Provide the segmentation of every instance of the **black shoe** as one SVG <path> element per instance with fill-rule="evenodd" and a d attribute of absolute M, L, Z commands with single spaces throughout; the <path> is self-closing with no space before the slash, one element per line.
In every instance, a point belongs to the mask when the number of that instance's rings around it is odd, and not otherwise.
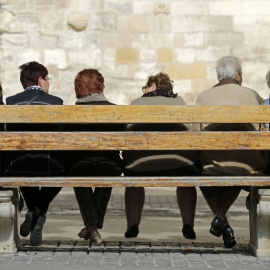
<path fill-rule="evenodd" d="M 130 229 L 129 227 L 125 233 L 125 238 L 132 238 L 137 237 L 137 236 L 139 233 L 139 229 L 137 225 L 134 225 L 130 227 Z"/>
<path fill-rule="evenodd" d="M 185 224 L 183 227 L 182 231 L 183 235 L 186 239 L 190 239 L 194 240 L 196 239 L 196 235 L 193 228 L 188 224 Z"/>
<path fill-rule="evenodd" d="M 217 217 L 215 217 L 212 222 L 211 224 L 210 233 L 218 237 L 220 237 L 222 234 L 223 225 L 223 221 L 219 218 Z"/>
<path fill-rule="evenodd" d="M 46 220 L 46 217 L 43 213 L 39 215 L 36 223 L 30 235 L 30 245 L 32 246 L 36 246 L 40 244 L 42 240 L 42 232 L 43 226 Z"/>
<path fill-rule="evenodd" d="M 20 225 L 20 235 L 24 237 L 28 236 L 30 233 L 32 229 L 31 226 L 32 228 L 32 224 L 34 217 L 34 212 L 32 211 L 28 211 L 27 213 L 26 211 L 25 218 L 24 222 Z"/>
<path fill-rule="evenodd" d="M 223 239 L 225 248 L 231 248 L 236 245 L 236 243 L 234 233 L 232 228 L 228 225 L 223 228 Z"/>

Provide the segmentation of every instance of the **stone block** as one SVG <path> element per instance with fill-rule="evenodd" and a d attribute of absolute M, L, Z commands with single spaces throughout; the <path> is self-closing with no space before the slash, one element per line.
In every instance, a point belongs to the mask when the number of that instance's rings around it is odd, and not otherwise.
<path fill-rule="evenodd" d="M 158 55 L 157 51 L 153 49 L 141 49 L 140 52 L 140 63 L 144 65 L 144 64 L 148 63 L 152 63 L 157 61 Z M 166 53 L 164 50 L 164 55 Z M 163 49 L 165 50 L 167 49 Z"/>
<path fill-rule="evenodd" d="M 204 33 L 201 33 L 197 32 L 195 33 L 184 33 L 184 46 L 187 47 L 199 47 L 203 45 L 204 43 Z M 217 34 L 216 32 L 215 34 Z"/>
<path fill-rule="evenodd" d="M 171 78 L 180 79 L 187 79 L 202 78 L 200 79 L 206 78 L 206 64 L 202 62 L 194 62 L 196 63 L 176 64 L 169 64 L 166 69 L 166 71 L 169 75 Z"/>
<path fill-rule="evenodd" d="M 102 30 L 116 30 L 118 22 L 117 15 L 115 13 L 111 12 L 104 12 L 102 15 L 101 22 L 101 26 Z"/>
<path fill-rule="evenodd" d="M 74 11 L 90 12 L 95 8 L 96 8 L 104 1 L 99 1 L 85 0 L 70 0 L 69 6 L 69 10 Z M 100 3 L 98 2 L 102 2 Z M 95 3 L 96 2 L 98 3 Z"/>
<path fill-rule="evenodd" d="M 171 12 L 172 16 L 177 16 L 182 15 L 186 16 L 190 15 L 194 16 L 195 15 L 205 15 L 209 14 L 209 2 L 207 1 L 191 1 L 185 0 L 187 1 L 172 1 L 171 6 Z"/>
<path fill-rule="evenodd" d="M 68 68 L 67 55 L 65 51 L 61 49 L 55 49 L 53 50 L 45 50 L 44 53 L 44 58 L 45 66 L 54 66 L 61 70 L 63 69 L 67 69 Z"/>
<path fill-rule="evenodd" d="M 230 55 L 230 46 L 216 47 L 209 46 L 203 49 L 198 49 L 196 55 L 196 57 L 197 61 L 214 62 L 215 62 L 221 57 L 226 55 Z"/>
<path fill-rule="evenodd" d="M 17 33 L 19 34 L 13 33 L 14 34 L 3 33 L 1 36 L 1 40 L 3 48 L 4 47 L 8 47 L 12 46 L 19 47 L 27 47 L 28 43 L 28 37 L 26 33 Z"/>
<path fill-rule="evenodd" d="M 10 11 L 5 11 L 0 13 L 0 33 L 5 32 L 18 32 L 19 25 L 18 24 L 16 19 L 17 19 L 14 13 Z"/>
<path fill-rule="evenodd" d="M 129 48 L 125 49 L 117 49 L 116 52 L 115 60 L 117 65 L 125 63 L 135 63 L 139 62 L 139 51 L 136 49 Z"/>
<path fill-rule="evenodd" d="M 175 59 L 177 63 L 191 63 L 195 61 L 196 55 L 196 50 L 192 48 L 176 48 L 175 51 Z"/>
<path fill-rule="evenodd" d="M 65 31 L 60 37 L 59 43 L 60 43 L 63 48 L 82 48 L 82 47 L 87 44 L 84 43 L 85 33 L 81 32 L 75 32 L 71 30 L 69 31 Z"/>
<path fill-rule="evenodd" d="M 173 35 L 170 33 L 149 33 L 145 34 L 140 34 L 138 39 L 137 35 L 139 34 L 133 34 L 132 37 L 132 48 L 138 48 L 138 50 L 142 49 L 143 48 L 153 48 L 151 49 L 164 48 L 173 47 L 173 41 L 174 35 Z"/>
<path fill-rule="evenodd" d="M 16 16 L 16 20 L 17 30 L 18 32 L 22 32 L 29 31 L 27 32 L 36 31 L 36 29 L 40 29 L 41 23 L 40 25 L 40 20 L 39 16 L 36 15 L 36 13 L 26 12 L 24 13 L 17 13 Z"/>
<path fill-rule="evenodd" d="M 112 0 L 108 0 L 106 1 L 105 2 L 105 11 L 114 11 L 121 14 L 121 13 L 127 15 L 127 14 L 131 14 L 133 10 L 131 9 L 133 8 L 132 1 L 125 1 Z"/>
<path fill-rule="evenodd" d="M 17 57 L 18 66 L 19 66 L 25 63 L 33 61 L 42 62 L 41 59 L 41 54 L 39 50 L 27 49 L 23 49 L 18 52 Z"/>
<path fill-rule="evenodd" d="M 183 47 L 185 42 L 184 35 L 186 34 L 182 33 L 175 33 L 173 36 L 173 42 L 172 46 L 175 47 Z"/>
<path fill-rule="evenodd" d="M 84 47 L 89 48 L 100 48 L 100 33 L 97 31 L 92 31 L 94 32 L 89 32 L 85 34 L 84 34 L 83 38 L 84 36 Z"/>
<path fill-rule="evenodd" d="M 233 17 L 231 16 L 198 16 L 194 18 L 194 31 L 197 32 L 218 32 L 223 31 L 221 32 L 233 31 Z"/>
<path fill-rule="evenodd" d="M 160 15 L 158 16 L 154 16 L 152 20 L 151 21 L 152 26 L 151 27 L 151 31 L 154 32 L 171 32 L 172 27 L 171 26 L 171 16 L 167 15 Z"/>
<path fill-rule="evenodd" d="M 41 33 L 47 35 L 56 35 L 63 31 L 64 27 L 64 23 L 65 23 L 63 18 L 64 18 L 62 13 L 55 11 L 42 11 L 39 17 L 41 25 L 40 26 Z"/>
<path fill-rule="evenodd" d="M 178 17 L 172 17 L 172 32 L 175 33 L 181 33 L 190 32 L 194 32 L 195 17 L 189 16 L 191 17 L 185 16 L 180 16 Z"/>
<path fill-rule="evenodd" d="M 213 32 L 209 33 L 204 33 L 204 44 L 207 46 L 215 46 L 213 47 L 220 46 L 227 46 L 225 45 L 232 47 L 239 47 L 243 48 L 245 38 L 243 32 Z"/>
<path fill-rule="evenodd" d="M 262 44 L 269 44 L 270 42 L 270 36 L 267 34 L 263 32 L 246 32 L 242 35 L 244 35 L 243 41 L 244 39 L 245 46 L 252 46 L 257 47 L 256 52 L 256 53 L 260 52 L 261 49 L 260 48 Z M 270 60 L 265 60 L 268 61 Z"/>
<path fill-rule="evenodd" d="M 136 15 L 152 15 L 153 13 L 154 5 L 153 1 L 132 1 L 133 5 L 133 14 Z"/>
<path fill-rule="evenodd" d="M 69 65 L 74 66 L 80 65 L 98 69 L 101 65 L 101 53 L 99 48 L 95 48 L 97 49 L 84 49 L 72 50 L 68 51 L 68 61 Z"/>
<path fill-rule="evenodd" d="M 172 49 L 168 48 L 159 48 L 161 49 L 157 49 L 157 61 L 160 62 L 172 62 L 173 60 L 173 53 Z"/>
<path fill-rule="evenodd" d="M 264 15 L 268 16 L 269 15 L 270 3 L 269 1 L 243 1 L 242 4 L 242 14 L 245 15 Z"/>
<path fill-rule="evenodd" d="M 246 33 L 247 32 L 254 32 L 252 33 L 261 32 L 267 34 L 268 34 L 270 25 L 270 20 L 269 16 L 242 16 L 240 17 L 236 16 L 235 18 L 234 16 L 234 24 L 233 31 L 237 31 Z"/>
<path fill-rule="evenodd" d="M 130 31 L 135 32 L 149 32 L 151 27 L 150 20 L 150 18 L 145 16 L 134 16 L 129 20 L 128 18 L 124 17 L 120 18 L 119 23 L 119 29 L 121 24 L 121 30 L 124 30 L 126 27 L 130 29 Z"/>
<path fill-rule="evenodd" d="M 227 15 L 231 16 L 242 15 L 242 4 L 246 1 L 236 0 L 225 0 L 221 1 L 211 1 L 211 3 L 209 3 L 209 11 L 210 15 L 216 16 L 221 15 Z"/>
<path fill-rule="evenodd" d="M 121 44 L 122 47 L 131 47 L 132 43 L 132 34 L 130 33 L 126 33 L 124 36 L 122 33 L 114 32 L 105 32 L 101 34 L 100 39 L 101 48 L 119 48 L 119 44 Z M 138 41 L 139 37 L 135 33 L 135 40 Z"/>
<path fill-rule="evenodd" d="M 56 36 L 44 35 L 40 35 L 40 46 L 47 48 L 54 48 L 59 46 L 59 38 Z"/>

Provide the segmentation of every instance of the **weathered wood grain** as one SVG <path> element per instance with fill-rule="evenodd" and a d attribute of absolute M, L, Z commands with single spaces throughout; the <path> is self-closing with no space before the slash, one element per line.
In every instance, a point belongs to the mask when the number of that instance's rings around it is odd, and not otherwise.
<path fill-rule="evenodd" d="M 0 123 L 156 123 L 198 123 L 202 122 L 209 123 L 268 123 L 270 118 L 270 106 L 171 106 L 159 105 L 145 106 L 141 105 L 117 106 L 80 106 L 76 105 L 50 106 L 35 106 L 31 105 L 27 106 L 22 105 L 10 106 L 0 106 Z"/>
<path fill-rule="evenodd" d="M 270 150 L 270 132 L 66 132 L 62 133 L 58 132 L 2 132 L 0 135 L 0 150 L 158 150 L 213 150 Z"/>
<path fill-rule="evenodd" d="M 187 186 L 259 186 L 257 187 L 266 186 L 270 186 L 270 176 L 229 176 L 206 176 L 194 177 L 190 176 L 176 177 L 130 177 L 124 176 L 126 177 L 53 177 L 44 177 L 28 178 L 20 177 L 16 178 L 11 177 L 5 178 L 0 178 L 0 186 L 10 186 L 14 187 L 23 186 L 30 186 L 32 187 L 37 186 L 60 187 L 129 187 L 133 186 L 148 187 L 164 187 Z"/>

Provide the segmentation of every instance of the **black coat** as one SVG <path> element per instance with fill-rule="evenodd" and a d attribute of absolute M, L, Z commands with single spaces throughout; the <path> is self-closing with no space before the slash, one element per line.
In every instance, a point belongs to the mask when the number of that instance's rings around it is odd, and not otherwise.
<path fill-rule="evenodd" d="M 59 175 L 63 174 L 64 170 L 61 152 L 43 151 L 16 151 L 12 152 L 6 152 L 3 157 L 2 164 L 3 174 L 6 175 L 41 176 Z M 30 100 L 39 93 L 41 94 L 38 98 L 31 103 L 31 105 L 62 105 L 63 101 L 61 98 L 42 92 L 36 89 L 37 90 L 26 90 L 13 96 L 6 98 L 6 105 L 26 105 L 29 100 Z M 10 132 L 11 131 L 58 131 L 62 129 L 62 127 L 56 124 L 6 124 L 5 130 Z"/>

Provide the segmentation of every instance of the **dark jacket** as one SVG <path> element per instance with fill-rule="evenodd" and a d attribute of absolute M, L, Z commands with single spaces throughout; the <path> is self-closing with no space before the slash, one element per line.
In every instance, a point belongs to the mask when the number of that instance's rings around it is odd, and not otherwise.
<path fill-rule="evenodd" d="M 13 152 L 5 152 L 3 160 L 3 174 L 6 175 L 41 176 L 60 175 L 63 174 L 64 170 L 62 163 L 62 156 L 61 152 L 45 151 L 15 151 Z M 27 102 L 37 95 L 37 93 L 41 93 L 30 105 L 62 105 L 64 101 L 60 98 L 49 94 L 47 94 L 35 87 L 33 90 L 26 90 L 13 96 L 6 98 L 6 105 L 27 105 Z M 5 130 L 10 132 L 11 131 L 57 131 L 61 130 L 61 126 L 54 124 L 6 124 Z"/>
<path fill-rule="evenodd" d="M 122 160 L 120 157 L 120 152 L 114 150 L 110 151 L 106 150 L 107 151 L 70 151 L 65 154 L 65 163 L 67 174 L 71 173 L 73 175 L 73 171 L 77 171 L 87 163 L 96 164 L 102 163 L 103 164 L 107 164 L 113 168 L 113 170 L 117 171 L 120 173 L 117 175 L 121 175 L 123 169 Z M 68 124 L 64 126 L 64 130 L 69 132 L 76 131 L 88 132 L 91 131 L 124 131 L 126 125 L 120 124 Z M 77 104 L 75 105 L 116 105 L 107 101 L 94 101 L 92 102 L 88 102 Z"/>

